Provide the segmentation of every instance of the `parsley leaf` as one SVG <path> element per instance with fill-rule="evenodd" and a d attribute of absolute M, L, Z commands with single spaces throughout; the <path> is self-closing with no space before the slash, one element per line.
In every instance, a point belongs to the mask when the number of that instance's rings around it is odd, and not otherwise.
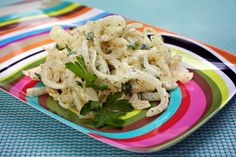
<path fill-rule="evenodd" d="M 114 92 L 116 93 L 111 93 L 108 97 L 107 95 L 106 101 L 102 104 L 101 102 L 95 101 L 88 101 L 82 108 L 80 114 L 85 115 L 92 111 L 94 115 L 94 125 L 96 128 L 100 128 L 106 126 L 118 127 L 122 127 L 124 122 L 123 120 L 119 118 L 121 116 L 126 114 L 126 112 L 129 112 L 133 110 L 133 108 L 129 102 L 125 99 L 120 99 L 122 95 L 122 93 L 120 92 Z"/>
<path fill-rule="evenodd" d="M 98 90 L 103 90 L 108 89 L 108 86 L 104 84 L 100 83 L 92 83 L 91 86 L 93 89 Z"/>
<path fill-rule="evenodd" d="M 66 68 L 73 72 L 75 75 L 85 80 L 86 84 L 86 87 L 91 87 L 96 90 L 103 90 L 108 89 L 108 86 L 104 84 L 100 83 L 96 83 L 94 82 L 97 78 L 93 73 L 89 72 L 85 65 L 84 61 L 82 57 L 78 56 L 77 59 L 77 61 L 73 62 L 66 63 Z"/>
<path fill-rule="evenodd" d="M 116 110 L 122 111 L 125 112 L 129 112 L 133 110 L 133 108 L 128 101 L 129 100 L 123 99 L 121 99 L 116 101 L 112 104 L 109 104 L 109 108 Z"/>
<path fill-rule="evenodd" d="M 102 110 L 102 111 L 96 113 L 95 116 L 95 127 L 97 128 L 101 128 L 106 125 L 112 126 L 115 127 L 122 127 L 122 126 L 124 122 L 121 118 L 120 120 L 119 117 L 125 114 L 124 112 L 114 112 Z"/>
<path fill-rule="evenodd" d="M 111 104 L 117 100 L 117 99 L 121 98 L 122 94 L 121 92 L 114 92 L 116 93 L 112 93 L 108 95 L 104 104 L 107 105 Z"/>
<path fill-rule="evenodd" d="M 86 81 L 86 86 L 89 87 L 90 87 L 93 82 L 94 81 L 95 81 L 97 77 L 92 73 L 88 71 L 85 65 L 84 61 L 82 57 L 77 57 L 77 61 L 76 62 L 72 62 L 66 63 L 66 68 L 73 72 L 74 74 L 83 79 Z"/>
<path fill-rule="evenodd" d="M 80 112 L 81 115 L 85 115 L 89 113 L 90 111 L 94 111 L 98 110 L 102 107 L 102 103 L 98 101 L 90 101 L 92 100 L 88 101 L 87 104 L 86 102 Z"/>

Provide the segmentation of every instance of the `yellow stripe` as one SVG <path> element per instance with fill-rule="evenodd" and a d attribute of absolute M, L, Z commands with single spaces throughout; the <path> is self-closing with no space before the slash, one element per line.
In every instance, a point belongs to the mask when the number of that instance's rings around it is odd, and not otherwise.
<path fill-rule="evenodd" d="M 211 69 L 214 69 L 213 65 L 212 65 L 207 61 L 200 60 L 200 59 L 195 56 L 192 55 L 177 49 L 173 48 L 171 48 L 173 51 L 173 53 L 177 53 L 182 55 L 183 57 L 183 61 L 194 67 L 195 69 L 200 70 L 206 75 L 210 77 L 217 85 L 219 88 L 222 95 L 222 100 L 221 105 L 225 104 L 224 103 L 228 98 L 229 91 L 224 79 L 217 73 L 213 70 Z"/>
<path fill-rule="evenodd" d="M 46 56 L 36 59 L 31 62 L 30 62 L 27 64 L 19 68 L 12 73 L 4 77 L 0 78 L 0 81 L 6 80 L 7 79 L 14 75 L 20 71 L 21 71 L 26 67 L 34 63 L 35 62 L 36 62 L 43 59 L 47 57 L 47 54 Z"/>
<path fill-rule="evenodd" d="M 36 15 L 26 17 L 15 19 L 14 19 L 0 23 L 0 26 L 3 26 L 19 22 L 26 21 L 39 18 L 46 18 L 50 16 L 54 16 L 66 13 L 70 11 L 75 9 L 81 5 L 79 4 L 72 4 L 62 9 L 56 11 L 50 12 L 46 14 Z"/>
<path fill-rule="evenodd" d="M 132 117 L 140 113 L 142 111 L 140 110 L 136 110 L 138 109 L 134 110 L 130 112 L 126 113 L 126 115 L 119 117 L 119 118 L 124 120 Z"/>

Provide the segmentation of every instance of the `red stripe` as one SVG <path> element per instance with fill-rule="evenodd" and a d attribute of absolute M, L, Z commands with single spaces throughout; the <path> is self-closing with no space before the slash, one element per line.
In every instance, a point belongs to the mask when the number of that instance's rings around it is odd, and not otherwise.
<path fill-rule="evenodd" d="M 182 100 L 179 108 L 175 114 L 165 123 L 159 127 L 145 134 L 131 138 L 121 139 L 116 139 L 104 137 L 102 138 L 106 138 L 114 141 L 127 142 L 133 142 L 143 140 L 151 137 L 163 132 L 172 126 L 176 123 L 183 117 L 184 113 L 188 110 L 190 103 L 190 97 L 189 93 L 186 88 L 184 84 L 180 82 L 178 82 L 178 84 L 181 90 L 182 96 Z M 90 135 L 97 138 L 102 137 L 99 135 L 91 134 L 90 132 Z"/>

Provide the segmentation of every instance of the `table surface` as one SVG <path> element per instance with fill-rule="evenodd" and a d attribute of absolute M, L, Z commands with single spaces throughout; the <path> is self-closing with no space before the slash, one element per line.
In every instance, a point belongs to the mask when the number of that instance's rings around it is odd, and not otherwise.
<path fill-rule="evenodd" d="M 203 126 L 183 141 L 168 149 L 156 153 L 148 154 L 137 154 L 117 149 L 102 143 L 91 138 L 49 117 L 1 91 L 0 92 L 0 156 L 138 156 L 195 156 L 236 156 L 236 96 L 214 117 Z M 105 1 L 107 0 L 92 1 L 80 0 L 79 2 L 83 4 L 116 13 L 130 18 L 148 23 L 194 39 L 200 40 L 207 43 L 232 52 L 236 54 L 236 0 L 201 0 L 197 1 L 185 0 L 137 0 L 135 1 L 127 0 Z M 0 1 L 1 6 L 14 2 L 12 1 Z"/>

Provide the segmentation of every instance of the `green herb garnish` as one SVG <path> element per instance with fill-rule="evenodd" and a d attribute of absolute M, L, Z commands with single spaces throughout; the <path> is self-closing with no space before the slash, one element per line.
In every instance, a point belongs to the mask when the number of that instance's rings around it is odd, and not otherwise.
<path fill-rule="evenodd" d="M 93 89 L 98 90 L 103 90 L 108 89 L 108 86 L 104 84 L 100 83 L 92 83 L 91 86 Z"/>
<path fill-rule="evenodd" d="M 137 50 L 138 48 L 136 44 L 128 44 L 127 47 L 128 50 Z"/>
<path fill-rule="evenodd" d="M 76 28 L 76 26 L 71 26 L 73 27 L 69 27 L 69 30 L 72 30 Z"/>
<path fill-rule="evenodd" d="M 80 112 L 81 115 L 85 115 L 91 112 L 93 112 L 94 116 L 93 121 L 94 121 L 94 125 L 96 128 L 100 128 L 105 126 L 122 127 L 124 121 L 118 117 L 125 115 L 126 112 L 129 112 L 133 110 L 133 108 L 131 104 L 125 99 L 120 99 L 122 95 L 122 93 L 120 92 L 115 92 L 117 93 L 112 93 L 107 97 L 105 102 L 103 103 L 102 103 L 98 101 L 89 101 L 86 103 L 85 103 Z"/>
<path fill-rule="evenodd" d="M 65 47 L 68 53 L 67 52 L 67 56 L 69 56 L 73 54 L 76 54 L 76 52 L 71 50 L 68 46 L 67 44 L 66 47 Z"/>
<path fill-rule="evenodd" d="M 145 68 L 144 63 L 144 58 L 140 57 L 140 61 L 142 69 L 144 69 Z"/>
<path fill-rule="evenodd" d="M 146 50 L 150 48 L 144 43 L 140 43 L 142 44 L 139 44 L 138 48 L 142 50 Z"/>
<path fill-rule="evenodd" d="M 77 61 L 73 62 L 66 63 L 66 68 L 73 72 L 75 75 L 83 79 L 86 83 L 86 87 L 91 87 L 97 90 L 103 90 L 108 88 L 108 86 L 101 83 L 96 83 L 94 82 L 97 78 L 93 73 L 89 72 L 85 65 L 84 61 L 82 57 L 78 56 L 77 58 L 76 56 Z"/>
<path fill-rule="evenodd" d="M 85 106 L 81 109 L 80 113 L 81 115 L 85 115 L 92 111 L 100 110 L 102 107 L 102 103 L 98 101 L 90 101 L 92 100 L 88 101 L 88 102 L 83 105 Z"/>
<path fill-rule="evenodd" d="M 85 36 L 87 40 L 93 41 L 94 36 L 93 32 L 88 32 Z"/>
<path fill-rule="evenodd" d="M 121 86 L 121 91 L 125 93 L 126 95 L 131 92 L 132 88 L 131 82 L 129 81 L 125 83 L 122 83 Z"/>
<path fill-rule="evenodd" d="M 111 54 L 112 52 L 112 50 L 110 48 L 107 52 L 107 54 Z"/>
<path fill-rule="evenodd" d="M 76 81 L 77 85 L 78 85 L 83 88 L 83 84 L 79 81 Z"/>
<path fill-rule="evenodd" d="M 67 56 L 69 56 L 75 54 L 76 54 L 76 52 L 71 50 L 72 49 L 68 47 L 68 45 L 65 46 L 67 47 L 65 47 L 68 53 L 67 52 Z"/>
<path fill-rule="evenodd" d="M 59 48 L 61 47 L 57 44 L 56 43 L 55 48 L 60 51 L 61 51 L 65 49 L 66 49 L 68 53 L 67 52 L 67 56 L 69 56 L 73 54 L 76 54 L 76 52 L 71 50 L 68 46 L 67 44 L 65 48 Z"/>
<path fill-rule="evenodd" d="M 65 48 L 59 48 L 61 47 L 57 44 L 56 43 L 55 48 L 60 51 L 64 49 Z"/>
<path fill-rule="evenodd" d="M 128 44 L 127 47 L 128 50 L 147 50 L 150 48 L 144 43 L 140 43 L 142 44 L 136 43 L 131 43 L 133 44 Z"/>
<path fill-rule="evenodd" d="M 35 74 L 40 81 L 41 79 L 41 75 L 35 72 Z"/>

